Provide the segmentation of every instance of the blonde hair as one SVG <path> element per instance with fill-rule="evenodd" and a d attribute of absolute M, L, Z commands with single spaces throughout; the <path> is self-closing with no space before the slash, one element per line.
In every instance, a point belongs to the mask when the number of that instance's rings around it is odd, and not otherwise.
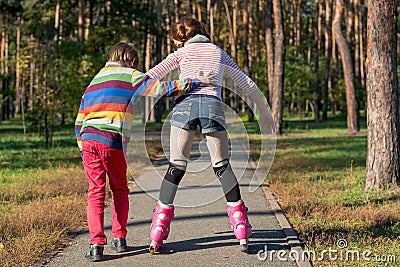
<path fill-rule="evenodd" d="M 196 35 L 199 34 L 203 35 L 210 39 L 211 39 L 205 25 L 196 19 L 195 19 L 190 16 L 186 16 L 181 18 L 178 22 L 173 25 L 170 31 L 170 35 L 172 39 L 180 43 L 182 43 L 181 46 L 187 41 Z"/>
<path fill-rule="evenodd" d="M 125 67 L 135 68 L 136 69 L 139 63 L 139 57 L 137 52 L 132 43 L 122 42 L 120 42 L 116 44 L 110 49 L 108 56 L 107 61 L 115 62 L 119 62 L 121 64 Z"/>

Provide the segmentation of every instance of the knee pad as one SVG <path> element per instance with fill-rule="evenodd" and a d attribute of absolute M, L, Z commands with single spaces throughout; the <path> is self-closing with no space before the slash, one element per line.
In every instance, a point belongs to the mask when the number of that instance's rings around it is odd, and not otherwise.
<path fill-rule="evenodd" d="M 236 178 L 230 166 L 230 164 L 228 160 L 226 159 L 219 162 L 217 162 L 213 168 L 215 174 L 220 181 L 228 179 L 228 180 L 232 180 L 236 181 Z M 222 166 L 217 166 L 220 165 Z M 222 164 L 224 165 L 221 165 Z M 234 179 L 231 179 L 232 178 Z"/>
<path fill-rule="evenodd" d="M 164 178 L 166 180 L 171 183 L 178 186 L 183 177 L 186 171 L 186 166 L 170 163 L 166 174 Z"/>
<path fill-rule="evenodd" d="M 173 204 L 173 203 L 179 183 L 180 183 L 184 175 L 186 170 L 186 166 L 178 165 L 177 165 L 170 163 L 167 171 L 162 182 L 160 191 L 159 200 L 164 203 L 169 204 Z"/>

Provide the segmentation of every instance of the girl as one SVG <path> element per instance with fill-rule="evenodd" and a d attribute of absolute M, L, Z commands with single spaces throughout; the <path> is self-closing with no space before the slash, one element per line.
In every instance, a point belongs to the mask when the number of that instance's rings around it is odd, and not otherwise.
<path fill-rule="evenodd" d="M 217 46 L 211 43 L 209 35 L 204 25 L 196 19 L 186 16 L 179 20 L 172 28 L 170 34 L 175 45 L 178 49 L 147 73 L 153 78 L 160 79 L 173 70 L 180 68 L 180 79 L 192 76 L 200 71 L 204 73 L 213 75 L 216 82 L 209 86 L 201 86 L 194 90 L 190 94 L 177 98 L 170 123 L 171 127 L 170 136 L 175 138 L 170 138 L 170 163 L 161 185 L 159 199 L 156 205 L 150 232 L 151 242 L 149 250 L 153 254 L 158 250 L 164 240 L 168 237 L 170 224 L 174 214 L 174 208 L 173 203 L 178 186 L 185 173 L 187 162 L 195 131 L 198 125 L 206 139 L 211 158 L 214 171 L 222 185 L 227 203 L 227 210 L 232 229 L 239 240 L 242 251 L 247 252 L 248 248 L 248 238 L 252 233 L 251 227 L 248 220 L 245 204 L 241 197 L 239 185 L 229 162 L 229 147 L 222 101 L 221 100 L 221 90 L 224 73 L 232 78 L 245 92 L 249 97 L 255 101 L 261 112 L 261 121 L 266 121 L 267 107 L 261 101 L 261 94 L 254 82 L 244 74 L 226 53 Z"/>

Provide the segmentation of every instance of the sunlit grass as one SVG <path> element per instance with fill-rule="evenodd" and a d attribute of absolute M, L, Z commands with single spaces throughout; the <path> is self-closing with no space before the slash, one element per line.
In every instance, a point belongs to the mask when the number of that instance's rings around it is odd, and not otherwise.
<path fill-rule="evenodd" d="M 283 135 L 277 138 L 277 148 L 274 161 L 270 172 L 267 178 L 267 182 L 289 220 L 303 242 L 305 249 L 312 250 L 320 253 L 324 250 L 335 249 L 344 253 L 349 250 L 357 250 L 361 253 L 366 250 L 371 251 L 371 261 L 330 261 L 328 257 L 323 260 L 314 259 L 314 266 L 398 266 L 400 259 L 400 191 L 397 187 L 386 191 L 365 191 L 365 173 L 367 145 L 365 128 L 361 128 L 360 134 L 348 135 L 344 118 L 338 117 L 317 125 L 310 120 L 291 119 L 283 122 L 285 126 Z M 250 135 L 251 143 L 251 151 L 254 158 L 258 159 L 260 144 L 259 136 L 255 133 Z M 338 248 L 336 242 L 340 239 L 346 239 L 349 247 L 342 249 Z M 374 261 L 380 256 L 387 256 L 387 262 L 380 262 Z M 247 123 L 246 126 L 252 133 L 255 126 Z M 362 120 L 361 125 L 366 125 Z M 395 257 L 397 262 L 392 262 Z"/>

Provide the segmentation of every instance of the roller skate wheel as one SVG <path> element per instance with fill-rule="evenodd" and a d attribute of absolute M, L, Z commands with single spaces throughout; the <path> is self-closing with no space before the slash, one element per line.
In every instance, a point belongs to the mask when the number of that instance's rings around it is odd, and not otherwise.
<path fill-rule="evenodd" d="M 246 252 L 246 253 L 248 252 L 249 244 L 248 239 L 241 239 L 240 242 L 240 248 L 242 252 Z"/>
<path fill-rule="evenodd" d="M 150 245 L 149 250 L 150 254 L 154 255 L 159 249 L 163 243 L 162 241 L 160 242 L 159 242 L 152 240 Z"/>
<path fill-rule="evenodd" d="M 151 255 L 154 255 L 158 249 L 158 244 L 157 242 L 152 240 L 149 248 L 149 251 Z"/>

